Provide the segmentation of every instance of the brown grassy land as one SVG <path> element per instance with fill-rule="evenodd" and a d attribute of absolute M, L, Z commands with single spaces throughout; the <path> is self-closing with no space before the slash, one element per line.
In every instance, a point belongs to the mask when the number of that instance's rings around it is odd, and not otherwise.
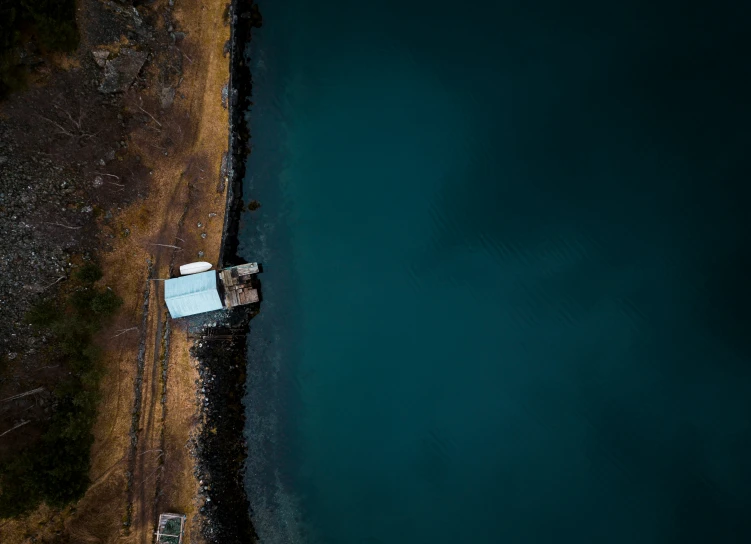
<path fill-rule="evenodd" d="M 105 276 L 101 282 L 112 287 L 125 301 L 113 322 L 99 335 L 107 371 L 101 382 L 102 399 L 94 432 L 89 491 L 76 505 L 57 512 L 45 506 L 23 519 L 6 521 L 0 525 L 0 542 L 6 544 L 41 541 L 152 543 L 158 512 L 170 511 L 188 514 L 186 542 L 201 542 L 195 521 L 197 484 L 193 475 L 193 462 L 186 444 L 197 422 L 194 380 L 198 377 L 189 355 L 186 331 L 177 321 L 168 323 L 161 282 L 148 280 L 150 261 L 152 278 L 168 278 L 172 268 L 193 260 L 205 260 L 217 264 L 226 199 L 225 184 L 220 184 L 220 167 L 228 142 L 228 114 L 220 98 L 229 77 L 229 60 L 223 49 L 231 31 L 225 20 L 226 0 L 180 0 L 171 11 L 172 25 L 186 36 L 177 44 L 184 59 L 173 104 L 164 110 L 159 102 L 165 63 L 170 63 L 170 53 L 160 52 L 143 68 L 144 88 L 126 93 L 125 104 L 129 112 L 149 114 L 142 123 L 129 125 L 128 153 L 140 156 L 140 163 L 150 170 L 145 195 L 117 213 L 109 223 L 100 222 L 102 246 L 112 248 L 99 254 Z M 86 11 L 98 0 L 82 1 L 82 18 L 95 12 Z M 162 0 L 149 8 L 155 13 L 162 13 L 168 2 Z M 134 384 L 141 378 L 141 399 L 137 402 Z M 140 344 L 143 350 L 142 372 L 138 365 Z M 64 62 L 76 66 L 75 55 Z M 132 428 L 132 414 L 137 413 L 137 424 Z M 144 301 L 149 307 L 144 318 Z M 131 447 L 135 435 L 138 446 Z M 133 473 L 128 486 L 128 470 Z"/>

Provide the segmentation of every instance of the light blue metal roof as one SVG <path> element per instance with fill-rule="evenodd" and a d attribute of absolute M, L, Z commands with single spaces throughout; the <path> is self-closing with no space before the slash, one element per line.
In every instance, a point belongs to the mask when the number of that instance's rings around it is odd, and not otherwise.
<path fill-rule="evenodd" d="M 217 275 L 215 269 L 211 271 L 174 278 L 165 281 L 165 300 L 172 318 L 177 318 L 222 309 L 223 306 L 217 290 Z"/>

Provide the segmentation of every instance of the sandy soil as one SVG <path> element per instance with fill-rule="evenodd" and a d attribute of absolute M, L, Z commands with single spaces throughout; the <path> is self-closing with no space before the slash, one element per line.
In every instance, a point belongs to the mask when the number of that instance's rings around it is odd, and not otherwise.
<path fill-rule="evenodd" d="M 227 4 L 224 0 L 179 0 L 171 12 L 172 24 L 186 36 L 178 44 L 185 61 L 173 105 L 167 109 L 160 108 L 159 63 L 170 61 L 157 56 L 144 70 L 145 80 L 154 83 L 142 91 L 125 96 L 128 110 L 146 112 L 151 120 L 130 130 L 128 147 L 150 171 L 147 195 L 121 211 L 108 228 L 102 225 L 101 238 L 113 247 L 100 255 L 107 283 L 125 300 L 114 322 L 100 336 L 107 372 L 101 383 L 102 398 L 92 451 L 91 486 L 81 502 L 61 512 L 44 507 L 23 519 L 7 521 L 0 527 L 0 541 L 6 544 L 44 540 L 51 541 L 57 535 L 60 541 L 152 543 L 159 512 L 187 513 L 186 542 L 201 542 L 195 522 L 197 483 L 193 475 L 193 462 L 186 444 L 198 421 L 195 394 L 196 367 L 190 359 L 186 330 L 177 322 L 168 322 L 160 278 L 168 278 L 171 270 L 183 263 L 201 259 L 217 264 L 226 202 L 225 184 L 220 182 L 220 168 L 228 143 L 228 113 L 222 104 L 222 90 L 229 78 L 229 58 L 223 52 L 231 31 L 225 19 Z M 151 7 L 158 14 L 167 6 L 166 0 Z"/>

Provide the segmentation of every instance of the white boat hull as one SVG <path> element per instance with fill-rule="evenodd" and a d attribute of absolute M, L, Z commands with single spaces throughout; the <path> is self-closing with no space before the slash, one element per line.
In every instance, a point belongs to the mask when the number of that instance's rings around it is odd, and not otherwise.
<path fill-rule="evenodd" d="M 182 276 L 204 272 L 210 270 L 212 267 L 211 263 L 200 261 L 186 264 L 180 266 L 180 273 Z"/>

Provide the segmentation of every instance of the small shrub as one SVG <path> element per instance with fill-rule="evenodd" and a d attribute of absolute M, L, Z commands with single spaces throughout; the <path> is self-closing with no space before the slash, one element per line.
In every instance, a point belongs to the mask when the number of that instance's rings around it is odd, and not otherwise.
<path fill-rule="evenodd" d="M 103 316 L 108 316 L 113 314 L 122 304 L 122 299 L 109 289 L 106 289 L 102 292 L 96 293 L 91 302 L 91 308 L 94 312 Z"/>
<path fill-rule="evenodd" d="M 91 330 L 88 324 L 75 319 L 69 318 L 58 325 L 55 330 L 59 347 L 60 353 L 71 358 L 75 358 L 82 354 L 89 344 L 91 339 Z"/>
<path fill-rule="evenodd" d="M 92 288 L 87 288 L 74 292 L 71 296 L 71 303 L 80 317 L 89 320 L 95 325 L 101 317 L 105 317 L 113 314 L 122 304 L 122 299 L 115 294 L 110 288 L 99 290 Z"/>
<path fill-rule="evenodd" d="M 103 274 L 101 268 L 96 264 L 91 262 L 87 262 L 75 272 L 75 277 L 84 284 L 91 285 L 95 283 L 100 279 L 101 279 Z"/>
<path fill-rule="evenodd" d="M 96 295 L 96 291 L 91 288 L 84 288 L 73 293 L 70 297 L 69 301 L 78 314 L 85 315 L 90 313 L 93 300 Z"/>
<path fill-rule="evenodd" d="M 0 465 L 0 478 L 2 482 L 2 493 L 0 493 L 0 517 L 14 517 L 33 509 L 41 500 L 38 480 L 33 477 L 34 471 L 34 460 L 37 448 L 32 448 L 19 453 Z"/>

